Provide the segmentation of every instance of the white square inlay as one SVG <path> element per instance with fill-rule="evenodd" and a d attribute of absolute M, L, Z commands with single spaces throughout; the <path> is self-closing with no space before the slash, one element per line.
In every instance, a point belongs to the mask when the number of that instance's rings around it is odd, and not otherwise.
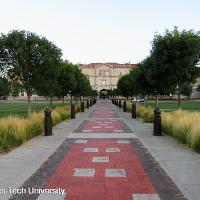
<path fill-rule="evenodd" d="M 109 147 L 111 148 L 106 148 L 106 152 L 120 152 L 120 149 L 119 148 Z"/>
<path fill-rule="evenodd" d="M 94 126 L 91 128 L 101 128 L 101 126 Z"/>
<path fill-rule="evenodd" d="M 105 172 L 105 177 L 126 177 L 126 174 L 125 169 L 106 169 Z"/>
<path fill-rule="evenodd" d="M 133 200 L 160 200 L 159 195 L 157 194 L 132 194 Z"/>
<path fill-rule="evenodd" d="M 93 132 L 90 130 L 82 130 L 82 132 Z"/>
<path fill-rule="evenodd" d="M 74 176 L 80 176 L 89 177 L 93 177 L 95 173 L 95 169 L 84 169 L 76 168 L 74 174 Z"/>
<path fill-rule="evenodd" d="M 75 143 L 87 143 L 88 140 L 76 140 Z"/>
<path fill-rule="evenodd" d="M 109 157 L 93 157 L 92 162 L 109 162 Z"/>
<path fill-rule="evenodd" d="M 120 140 L 118 141 L 117 142 L 117 143 L 122 144 L 130 144 L 130 141 L 126 140 Z"/>
<path fill-rule="evenodd" d="M 84 148 L 83 152 L 98 152 L 98 148 Z"/>
<path fill-rule="evenodd" d="M 113 126 L 105 126 L 105 128 L 113 128 Z"/>
<path fill-rule="evenodd" d="M 125 132 L 122 130 L 114 130 L 114 132 Z"/>

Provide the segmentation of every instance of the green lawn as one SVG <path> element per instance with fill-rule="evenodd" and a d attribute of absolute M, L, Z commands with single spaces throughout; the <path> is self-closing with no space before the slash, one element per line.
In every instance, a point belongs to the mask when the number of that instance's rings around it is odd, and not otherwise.
<path fill-rule="evenodd" d="M 16 115 L 22 117 L 27 117 L 27 103 L 25 102 L 8 102 L 2 101 L 4 102 L 0 102 L 0 117 L 5 117 L 11 115 Z M 46 107 L 49 106 L 49 102 L 47 101 L 43 102 L 33 102 L 32 105 L 32 110 L 34 111 L 38 111 L 42 110 Z M 64 105 L 60 102 L 54 102 L 53 105 L 53 107 L 61 105 Z"/>
<path fill-rule="evenodd" d="M 182 109 L 185 110 L 191 111 L 194 112 L 200 112 L 200 100 L 191 100 L 189 101 L 182 101 L 181 106 Z M 176 110 L 178 106 L 177 105 L 177 101 L 159 101 L 159 107 L 164 111 L 170 112 L 171 111 Z M 145 103 L 147 107 L 148 106 L 149 106 L 153 108 L 155 107 L 155 102 L 151 101 Z"/>

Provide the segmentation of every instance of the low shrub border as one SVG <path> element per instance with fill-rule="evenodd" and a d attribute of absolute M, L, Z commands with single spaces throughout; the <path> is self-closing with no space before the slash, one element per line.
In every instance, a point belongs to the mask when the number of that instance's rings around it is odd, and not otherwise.
<path fill-rule="evenodd" d="M 44 111 L 39 111 L 41 112 L 33 112 L 30 118 L 22 118 L 15 116 L 11 116 L 3 118 L 0 119 L 0 152 L 7 152 L 13 149 L 32 138 L 43 133 L 44 131 Z M 70 118 L 70 105 L 67 105 L 63 106 L 59 106 L 52 110 L 52 118 L 53 126 L 65 120 Z M 76 112 L 80 112 L 80 104 L 76 104 Z"/>
<path fill-rule="evenodd" d="M 163 133 L 167 134 L 173 137 L 182 143 L 186 144 L 188 147 L 198 152 L 200 152 L 200 113 L 196 112 L 189 112 L 180 109 L 172 112 L 163 112 L 161 113 L 162 125 L 162 129 Z M 141 105 L 137 105 L 137 117 L 141 118 L 146 122 L 153 122 L 154 114 L 153 109 L 149 107 L 146 107 Z M 131 111 L 131 103 L 128 103 L 127 107 L 129 112 Z"/>

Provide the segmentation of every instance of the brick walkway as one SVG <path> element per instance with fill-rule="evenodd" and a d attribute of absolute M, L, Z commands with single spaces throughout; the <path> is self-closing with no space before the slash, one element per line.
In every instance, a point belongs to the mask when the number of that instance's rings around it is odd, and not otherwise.
<path fill-rule="evenodd" d="M 75 129 L 53 155 L 52 154 L 49 158 L 33 176 L 25 182 L 22 188 L 35 188 L 56 189 L 57 194 L 52 195 L 42 194 L 30 194 L 16 195 L 11 198 L 16 200 L 20 199 L 41 200 L 49 199 L 56 200 L 141 200 L 186 200 L 180 191 L 142 144 L 133 132 L 118 114 L 116 108 L 111 104 L 106 101 L 102 101 L 97 103 L 89 114 L 87 119 L 82 122 L 79 127 Z M 63 195 L 59 194 L 61 190 L 65 191 Z"/>

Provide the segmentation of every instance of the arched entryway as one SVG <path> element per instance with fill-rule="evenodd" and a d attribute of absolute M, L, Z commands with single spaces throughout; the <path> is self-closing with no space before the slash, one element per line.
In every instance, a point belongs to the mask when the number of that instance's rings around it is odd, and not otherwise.
<path fill-rule="evenodd" d="M 105 89 L 103 89 L 99 91 L 99 96 L 101 99 L 105 99 L 108 98 L 108 91 Z"/>

